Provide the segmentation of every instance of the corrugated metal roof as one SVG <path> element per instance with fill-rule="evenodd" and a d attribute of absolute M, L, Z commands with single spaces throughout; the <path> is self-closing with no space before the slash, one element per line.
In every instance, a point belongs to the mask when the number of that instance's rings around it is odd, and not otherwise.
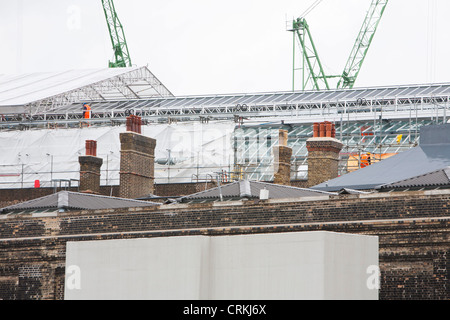
<path fill-rule="evenodd" d="M 373 189 L 386 184 L 393 183 L 428 173 L 436 170 L 440 170 L 450 166 L 450 124 L 443 124 L 424 127 L 421 130 L 421 138 L 419 146 L 366 167 L 312 187 L 311 189 L 329 191 L 338 191 L 344 188 L 359 190 Z"/>
<path fill-rule="evenodd" d="M 224 199 L 256 198 L 259 198 L 261 190 L 266 189 L 269 193 L 269 199 L 298 198 L 325 195 L 335 195 L 335 193 L 321 191 L 295 187 L 274 184 L 256 181 L 243 180 L 231 183 L 190 195 L 182 197 L 180 200 L 183 202 L 209 200 L 216 200 L 220 199 L 220 193 Z"/>
<path fill-rule="evenodd" d="M 142 207 L 160 205 L 159 203 L 112 197 L 83 193 L 79 193 L 66 191 L 62 191 L 57 193 L 32 200 L 0 209 L 0 213 L 5 213 L 9 212 L 30 210 L 49 209 L 60 209 L 60 208 L 72 210 L 85 210 L 106 209 L 110 209 L 134 207 Z"/>
<path fill-rule="evenodd" d="M 421 175 L 416 176 L 411 178 L 402 180 L 397 182 L 383 185 L 378 188 L 382 190 L 393 189 L 411 189 L 424 188 L 444 186 L 450 186 L 450 167 L 445 167 L 447 168 L 437 170 Z"/>

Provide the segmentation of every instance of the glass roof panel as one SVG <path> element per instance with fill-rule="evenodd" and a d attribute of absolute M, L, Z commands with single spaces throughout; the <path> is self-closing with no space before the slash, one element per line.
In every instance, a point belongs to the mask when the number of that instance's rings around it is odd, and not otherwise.
<path fill-rule="evenodd" d="M 272 96 L 272 94 L 260 94 L 262 95 L 258 95 L 252 102 L 253 103 L 260 103 L 260 102 L 265 100 L 265 98 L 266 100 L 268 96 Z"/>
<path fill-rule="evenodd" d="M 341 98 L 349 99 L 353 99 L 360 96 L 361 95 L 366 92 L 368 91 L 365 89 L 360 89 L 358 90 L 350 91 L 349 94 L 344 97 Z"/>

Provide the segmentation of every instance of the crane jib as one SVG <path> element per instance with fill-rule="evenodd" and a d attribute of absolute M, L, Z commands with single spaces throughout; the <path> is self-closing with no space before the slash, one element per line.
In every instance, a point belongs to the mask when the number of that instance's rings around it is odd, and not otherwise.
<path fill-rule="evenodd" d="M 112 44 L 113 51 L 114 55 L 114 61 L 108 63 L 110 68 L 127 67 L 131 67 L 132 65 L 127 43 L 125 37 L 123 27 L 119 19 L 114 6 L 113 0 L 102 0 L 102 4 L 104 11 L 107 24 Z"/>

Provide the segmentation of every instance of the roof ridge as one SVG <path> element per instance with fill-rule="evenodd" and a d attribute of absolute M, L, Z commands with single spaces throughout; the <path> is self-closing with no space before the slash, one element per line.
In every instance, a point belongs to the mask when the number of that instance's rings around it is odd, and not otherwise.
<path fill-rule="evenodd" d="M 149 201 L 141 200 L 126 198 L 110 196 L 96 194 L 80 192 L 66 191 L 61 191 L 57 193 L 55 194 L 57 194 L 61 192 L 66 192 L 70 194 L 74 194 L 86 196 L 102 198 L 108 199 L 123 200 L 135 202 L 144 203 L 149 203 Z"/>
<path fill-rule="evenodd" d="M 313 189 L 309 188 L 295 187 L 296 186 L 283 185 L 272 183 L 265 182 L 261 181 L 250 181 L 252 182 L 266 185 L 273 186 L 289 188 L 297 190 L 301 190 L 308 191 L 318 192 L 326 194 L 334 194 L 336 193 L 326 191 Z"/>
<path fill-rule="evenodd" d="M 193 196 L 197 196 L 205 193 L 210 192 L 214 190 L 219 188 L 219 186 L 201 191 L 188 195 L 182 197 L 179 199 L 186 199 Z M 220 186 L 221 188 L 225 188 L 231 186 L 240 182 L 241 181 L 233 181 L 233 182 L 223 185 Z"/>

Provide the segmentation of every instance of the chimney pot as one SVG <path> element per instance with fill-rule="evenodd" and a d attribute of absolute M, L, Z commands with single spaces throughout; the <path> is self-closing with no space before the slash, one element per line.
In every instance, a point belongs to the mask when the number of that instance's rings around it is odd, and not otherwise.
<path fill-rule="evenodd" d="M 130 116 L 126 118 L 126 131 L 132 131 L 132 119 Z"/>
<path fill-rule="evenodd" d="M 137 118 L 138 129 L 138 133 L 141 134 L 142 128 L 141 130 L 142 124 L 142 118 L 140 117 Z"/>
<path fill-rule="evenodd" d="M 86 140 L 85 144 L 86 152 L 86 156 L 97 156 L 97 141 L 93 140 Z"/>
<path fill-rule="evenodd" d="M 326 137 L 332 137 L 332 124 L 328 122 L 326 124 Z"/>
<path fill-rule="evenodd" d="M 313 126 L 313 136 L 314 138 L 319 137 L 319 123 L 314 123 Z"/>
<path fill-rule="evenodd" d="M 319 137 L 325 137 L 325 132 L 326 128 L 325 127 L 325 122 L 324 124 L 323 122 L 319 124 Z"/>
<path fill-rule="evenodd" d="M 126 118 L 126 123 L 127 131 L 141 134 L 142 118 L 134 115 L 131 115 Z"/>

